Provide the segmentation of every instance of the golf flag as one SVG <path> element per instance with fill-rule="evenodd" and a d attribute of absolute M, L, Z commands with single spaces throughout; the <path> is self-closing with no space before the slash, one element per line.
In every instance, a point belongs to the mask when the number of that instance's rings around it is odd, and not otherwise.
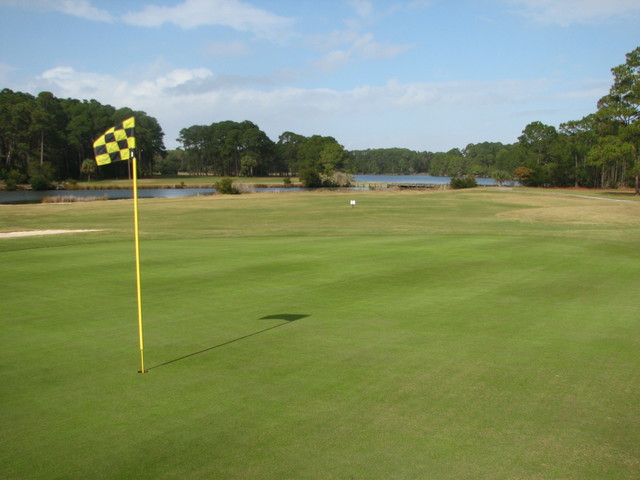
<path fill-rule="evenodd" d="M 135 117 L 130 117 L 120 124 L 110 128 L 100 137 L 93 143 L 94 152 L 97 165 L 105 165 L 116 161 L 129 160 L 133 155 L 132 151 L 135 147 L 135 138 L 134 133 L 135 121 Z"/>
<path fill-rule="evenodd" d="M 133 182 L 132 186 L 134 205 L 134 236 L 136 279 L 136 288 L 138 319 L 138 327 L 141 368 L 138 373 L 147 373 L 144 363 L 143 319 L 142 314 L 141 285 L 139 239 L 138 204 L 137 183 L 137 163 L 134 151 L 136 144 L 134 132 L 135 118 L 131 117 L 119 124 L 109 129 L 93 143 L 96 162 L 98 166 L 105 165 L 118 161 L 131 160 L 132 166 Z"/>

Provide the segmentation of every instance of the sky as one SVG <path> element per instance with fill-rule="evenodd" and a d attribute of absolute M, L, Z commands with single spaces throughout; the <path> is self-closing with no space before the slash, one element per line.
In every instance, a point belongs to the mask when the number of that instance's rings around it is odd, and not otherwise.
<path fill-rule="evenodd" d="M 159 120 L 167 149 L 179 148 L 178 135 L 183 128 L 228 120 L 254 122 L 275 142 L 282 133 L 332 136 L 348 150 L 401 147 L 419 151 L 445 151 L 484 141 L 514 143 L 528 123 L 536 121 L 555 126 L 596 112 L 598 99 L 607 93 L 612 83 L 611 68 L 624 63 L 626 54 L 640 45 L 640 0 L 108 0 L 0 0 L 0 87 L 33 94 L 48 90 L 59 98 L 94 99 L 103 104 L 140 110 Z"/>

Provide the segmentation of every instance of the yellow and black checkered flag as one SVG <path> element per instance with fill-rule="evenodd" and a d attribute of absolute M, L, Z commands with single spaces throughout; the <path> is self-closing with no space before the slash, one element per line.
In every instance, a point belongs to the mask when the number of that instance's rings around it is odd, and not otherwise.
<path fill-rule="evenodd" d="M 117 161 L 128 160 L 132 157 L 135 146 L 135 138 L 134 133 L 135 121 L 135 117 L 130 117 L 122 122 L 122 123 L 107 130 L 104 135 L 97 139 L 93 144 L 95 155 L 97 165 L 105 165 Z"/>

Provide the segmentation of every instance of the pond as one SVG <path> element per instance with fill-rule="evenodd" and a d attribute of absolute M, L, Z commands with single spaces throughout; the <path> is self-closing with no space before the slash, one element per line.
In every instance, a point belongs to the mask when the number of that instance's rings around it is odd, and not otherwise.
<path fill-rule="evenodd" d="M 16 191 L 12 192 L 0 191 L 0 204 L 40 203 L 44 198 L 51 197 L 101 198 L 112 199 L 127 199 L 132 198 L 132 193 L 131 189 L 106 189 L 104 190 L 57 190 L 35 191 Z M 210 195 L 216 191 L 212 188 L 186 188 L 182 189 L 138 189 L 138 198 L 167 198 L 202 195 Z"/>
<path fill-rule="evenodd" d="M 453 177 L 439 177 L 428 175 L 378 175 L 372 174 L 370 175 L 354 175 L 355 181 L 359 183 L 408 184 L 449 184 L 452 178 Z M 492 178 L 476 178 L 478 185 L 487 186 L 497 185 L 497 182 Z"/>
<path fill-rule="evenodd" d="M 106 189 L 102 190 L 57 190 L 35 191 L 0 191 L 0 204 L 10 204 L 41 203 L 43 199 L 50 197 L 73 197 L 81 199 L 87 199 L 92 198 L 113 200 L 122 199 L 131 199 L 133 196 L 131 189 Z M 161 188 L 153 189 L 146 188 L 142 189 L 138 189 L 138 198 L 172 198 L 211 195 L 217 191 L 213 188 Z M 304 189 L 294 187 L 290 188 L 278 187 L 272 188 L 252 188 L 251 191 L 261 192 L 262 191 L 274 192 L 293 191 L 299 191 Z"/>
<path fill-rule="evenodd" d="M 53 197 L 100 198 L 105 198 L 111 200 L 132 198 L 132 189 L 106 189 L 104 190 L 58 190 L 36 191 L 0 191 L 0 204 L 40 203 L 44 198 Z M 452 177 L 436 177 L 428 175 L 354 175 L 354 181 L 359 184 L 412 184 L 448 184 Z M 160 188 L 154 189 L 138 188 L 138 198 L 171 198 L 206 195 L 210 195 L 217 191 L 213 188 Z M 262 192 L 286 192 L 306 190 L 302 188 L 295 188 L 276 187 L 264 188 L 251 188 L 251 191 Z M 487 186 L 496 184 L 493 178 L 477 178 L 478 185 Z"/>

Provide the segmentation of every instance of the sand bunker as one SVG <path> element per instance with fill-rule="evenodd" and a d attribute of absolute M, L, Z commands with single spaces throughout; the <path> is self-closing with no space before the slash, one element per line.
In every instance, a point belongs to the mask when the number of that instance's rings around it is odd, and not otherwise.
<path fill-rule="evenodd" d="M 0 233 L 0 238 L 13 238 L 35 236 L 50 235 L 61 234 L 74 233 L 95 232 L 101 230 L 91 229 L 84 229 L 80 230 L 42 230 L 24 231 L 10 232 Z"/>

